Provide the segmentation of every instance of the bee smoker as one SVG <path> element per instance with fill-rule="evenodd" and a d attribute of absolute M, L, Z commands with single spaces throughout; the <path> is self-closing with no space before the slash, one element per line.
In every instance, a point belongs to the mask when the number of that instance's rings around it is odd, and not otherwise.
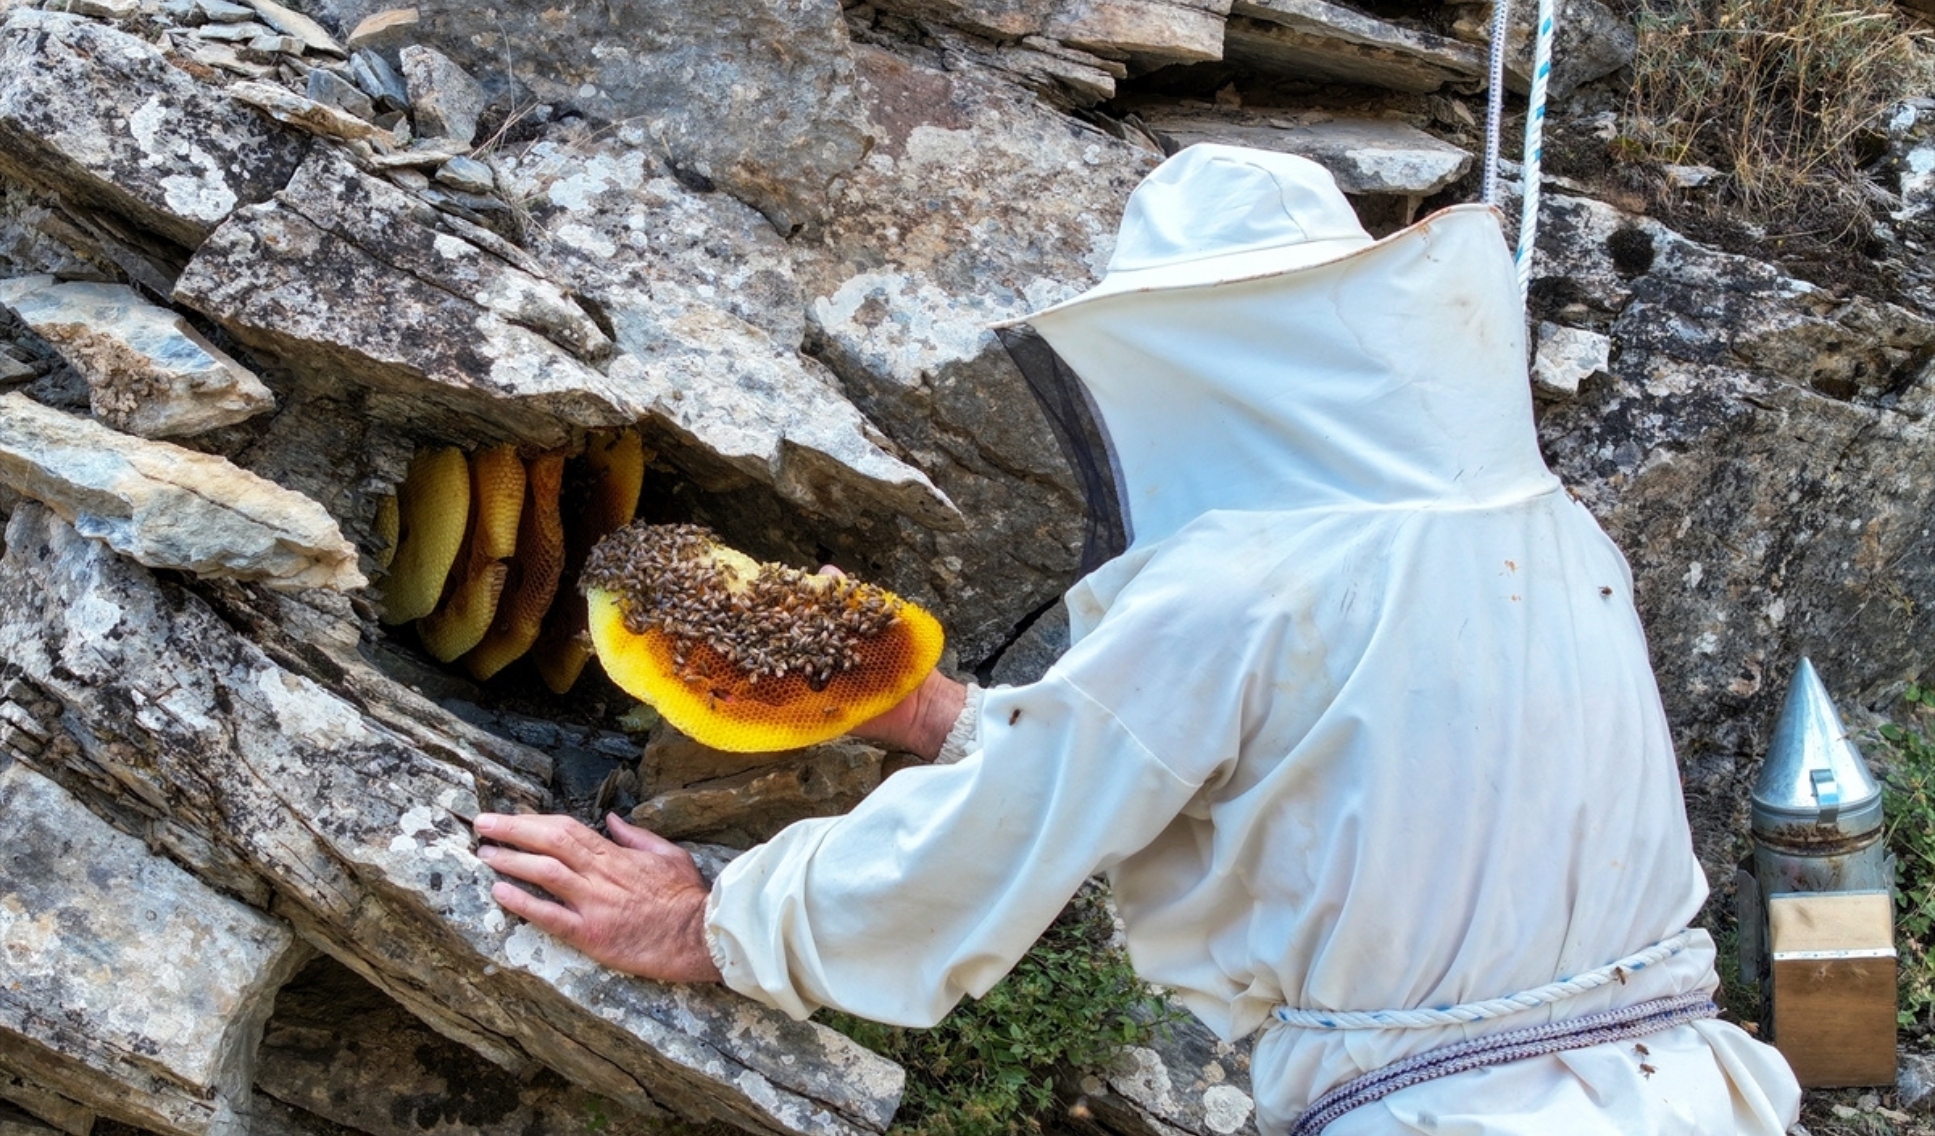
<path fill-rule="evenodd" d="M 1743 865 L 1738 882 L 1740 963 L 1743 981 L 1760 983 L 1763 996 L 1762 1026 L 1806 1087 L 1892 1084 L 1895 1078 L 1895 954 L 1892 935 L 1893 860 L 1883 842 L 1882 794 L 1810 661 L 1800 660 L 1751 799 L 1752 869 Z"/>

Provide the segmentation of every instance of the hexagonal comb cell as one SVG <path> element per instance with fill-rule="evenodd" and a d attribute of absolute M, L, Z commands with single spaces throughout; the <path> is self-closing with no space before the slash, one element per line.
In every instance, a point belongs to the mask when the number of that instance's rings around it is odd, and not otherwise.
<path fill-rule="evenodd" d="M 615 684 L 656 708 L 666 721 L 705 745 L 735 753 L 802 748 L 837 736 L 899 704 L 939 662 L 944 633 L 928 612 L 876 586 L 754 561 L 722 544 L 701 526 L 633 524 L 599 543 L 583 570 L 591 639 L 601 664 Z"/>
<path fill-rule="evenodd" d="M 516 546 L 491 626 L 479 643 L 462 658 L 466 668 L 478 680 L 488 679 L 525 653 L 536 641 L 545 615 L 554 601 L 564 564 L 564 533 L 559 504 L 565 456 L 559 452 L 540 455 L 526 463 L 525 499 L 518 524 Z"/>

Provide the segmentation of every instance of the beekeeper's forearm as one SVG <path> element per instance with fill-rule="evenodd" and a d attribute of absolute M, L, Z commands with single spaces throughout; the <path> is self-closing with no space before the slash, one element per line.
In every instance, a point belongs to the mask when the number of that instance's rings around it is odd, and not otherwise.
<path fill-rule="evenodd" d="M 729 865 L 712 887 L 706 925 L 713 959 L 733 989 L 801 1018 L 822 1004 L 895 1025 L 932 1025 L 964 996 L 979 996 L 1009 971 L 1089 875 L 1148 844 L 1175 816 L 1196 790 L 1150 753 L 1110 712 L 1068 683 L 1051 679 L 1029 687 L 987 691 L 977 719 L 979 739 L 961 762 L 909 768 L 894 774 L 847 816 L 800 822 Z"/>

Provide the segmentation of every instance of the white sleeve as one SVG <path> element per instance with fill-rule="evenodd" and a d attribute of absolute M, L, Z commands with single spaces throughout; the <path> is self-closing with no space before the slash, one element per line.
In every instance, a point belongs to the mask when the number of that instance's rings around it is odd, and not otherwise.
<path fill-rule="evenodd" d="M 955 764 L 914 767 L 896 773 L 846 816 L 803 821 L 735 860 L 716 880 L 705 915 L 708 943 L 728 986 L 799 1018 L 823 1004 L 890 1025 L 930 1026 L 966 995 L 980 996 L 998 981 L 1037 939 L 1087 877 L 1146 846 L 1182 809 L 1199 788 L 1151 752 L 1116 716 L 1058 669 L 1036 685 L 986 691 L 968 736 L 976 747 Z"/>

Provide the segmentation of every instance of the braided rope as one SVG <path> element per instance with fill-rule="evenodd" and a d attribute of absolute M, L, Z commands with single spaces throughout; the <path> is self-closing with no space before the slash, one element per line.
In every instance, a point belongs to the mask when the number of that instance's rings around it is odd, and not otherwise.
<path fill-rule="evenodd" d="M 1505 88 L 1504 79 L 1506 45 L 1512 0 L 1494 0 L 1489 57 L 1488 101 L 1481 199 L 1482 203 L 1496 206 L 1498 202 L 1498 181 Z"/>
<path fill-rule="evenodd" d="M 1348 1081 L 1319 1097 L 1295 1122 L 1288 1136 L 1315 1136 L 1346 1113 L 1408 1087 L 1474 1069 L 1649 1035 L 1692 1021 L 1718 1016 L 1718 1009 L 1706 994 L 1694 993 L 1656 999 L 1620 1009 L 1437 1047 Z"/>
<path fill-rule="evenodd" d="M 1485 1001 L 1435 1008 L 1358 1011 L 1327 1011 L 1279 1007 L 1272 1012 L 1279 1023 L 1303 1028 L 1337 1030 L 1364 1029 L 1412 1029 L 1464 1024 L 1501 1017 L 1568 999 L 1617 981 L 1624 983 L 1625 976 L 1684 951 L 1690 942 L 1690 932 L 1684 930 L 1638 952 L 1597 969 L 1526 991 Z"/>
<path fill-rule="evenodd" d="M 1518 245 L 1515 257 L 1519 287 L 1522 299 L 1528 295 L 1538 218 L 1542 154 L 1542 136 L 1546 110 L 1546 93 L 1551 70 L 1551 58 L 1555 27 L 1554 0 L 1538 0 L 1534 63 L 1529 92 L 1522 179 L 1522 203 Z"/>

